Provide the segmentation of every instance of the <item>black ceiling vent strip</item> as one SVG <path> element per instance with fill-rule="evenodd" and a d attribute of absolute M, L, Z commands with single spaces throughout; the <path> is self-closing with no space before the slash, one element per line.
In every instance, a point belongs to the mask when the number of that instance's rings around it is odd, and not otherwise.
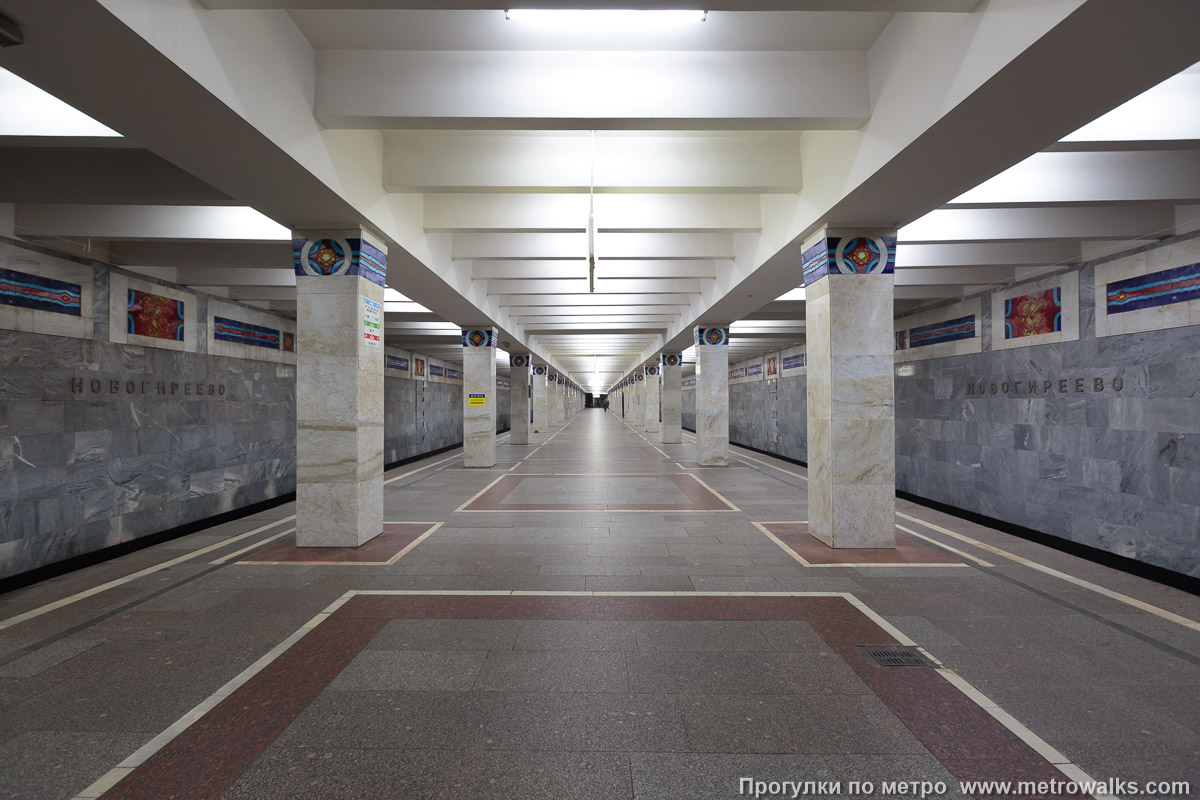
<path fill-rule="evenodd" d="M 894 667 L 911 667 L 934 668 L 938 666 L 915 646 L 887 645 L 863 645 L 856 648 L 871 663 L 877 667 L 889 668 Z"/>

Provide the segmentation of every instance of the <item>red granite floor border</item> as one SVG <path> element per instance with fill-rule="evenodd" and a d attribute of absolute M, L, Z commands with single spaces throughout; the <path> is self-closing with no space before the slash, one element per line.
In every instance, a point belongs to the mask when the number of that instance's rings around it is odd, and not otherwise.
<path fill-rule="evenodd" d="M 836 548 L 828 546 L 810 534 L 807 522 L 756 522 L 756 526 L 770 534 L 781 547 L 786 545 L 807 566 L 825 566 L 871 564 L 877 565 L 900 566 L 918 564 L 936 564 L 959 565 L 963 563 L 952 555 L 898 532 L 896 534 L 896 547 L 892 549 Z"/>
<path fill-rule="evenodd" d="M 512 473 L 502 476 L 483 492 L 460 507 L 459 511 L 526 512 L 559 511 L 732 511 L 738 510 L 722 498 L 695 476 L 685 473 L 646 473 L 611 475 L 597 474 L 561 475 Z M 505 498 L 517 488 L 521 481 L 532 478 L 552 478 L 558 480 L 584 479 L 591 480 L 606 477 L 667 479 L 672 481 L 691 503 L 637 503 L 631 504 L 609 503 L 504 503 Z"/>
<path fill-rule="evenodd" d="M 896 643 L 891 635 L 843 597 L 693 596 L 591 596 L 407 595 L 364 594 L 354 596 L 314 630 L 145 762 L 121 783 L 103 795 L 104 800 L 156 800 L 167 796 L 181 800 L 215 800 L 237 779 L 392 619 L 453 619 L 797 620 L 806 621 L 949 771 L 959 780 L 1062 780 L 1063 774 L 931 668 L 875 668 L 862 657 L 855 645 Z"/>

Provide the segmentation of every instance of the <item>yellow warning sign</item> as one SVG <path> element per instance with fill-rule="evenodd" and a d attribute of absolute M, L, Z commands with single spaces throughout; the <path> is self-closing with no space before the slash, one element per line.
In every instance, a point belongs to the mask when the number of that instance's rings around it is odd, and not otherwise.
<path fill-rule="evenodd" d="M 475 407 L 484 407 L 486 404 L 486 398 L 485 394 L 469 394 L 468 399 L 468 406 Z"/>

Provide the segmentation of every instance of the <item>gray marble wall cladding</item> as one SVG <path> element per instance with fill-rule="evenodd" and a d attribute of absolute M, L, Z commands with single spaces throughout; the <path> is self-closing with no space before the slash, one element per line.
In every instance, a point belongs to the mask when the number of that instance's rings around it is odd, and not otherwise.
<path fill-rule="evenodd" d="M 91 339 L 0 329 L 0 578 L 8 576 L 287 494 L 295 489 L 295 367 L 289 364 L 207 354 L 207 295 L 195 293 L 198 353 L 109 342 L 109 277 L 116 272 L 94 264 L 92 298 L 94 321 Z M 462 386 L 387 378 L 386 383 L 385 457 L 389 463 L 462 442 Z M 508 387 L 499 387 L 498 425 L 508 427 Z M 33 247 L 27 256 L 49 264 L 59 259 Z M 22 248 L 6 239 L 9 250 Z"/>
<path fill-rule="evenodd" d="M 295 367 L 290 365 L 108 342 L 108 270 L 95 267 L 95 336 L 91 340 L 0 329 L 0 578 L 286 494 L 295 489 Z M 166 395 L 158 394 L 158 382 L 166 382 Z"/>
<path fill-rule="evenodd" d="M 463 390 L 461 384 L 446 384 L 389 377 L 385 377 L 385 426 L 384 463 L 389 464 L 449 446 L 461 444 L 463 440 Z M 497 431 L 509 428 L 510 391 L 508 387 L 497 386 Z"/>

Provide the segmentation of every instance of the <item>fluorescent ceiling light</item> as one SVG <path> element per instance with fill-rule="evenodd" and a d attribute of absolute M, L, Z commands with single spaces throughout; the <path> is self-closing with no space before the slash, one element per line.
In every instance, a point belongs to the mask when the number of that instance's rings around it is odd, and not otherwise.
<path fill-rule="evenodd" d="M 798 287 L 776 298 L 776 301 L 804 301 L 806 298 L 806 292 L 805 287 Z"/>
<path fill-rule="evenodd" d="M 507 20 L 537 25 L 548 29 L 587 32 L 610 32 L 614 33 L 656 30 L 683 26 L 704 21 L 708 12 L 700 10 L 669 10 L 549 9 L 510 9 L 505 12 Z"/>

